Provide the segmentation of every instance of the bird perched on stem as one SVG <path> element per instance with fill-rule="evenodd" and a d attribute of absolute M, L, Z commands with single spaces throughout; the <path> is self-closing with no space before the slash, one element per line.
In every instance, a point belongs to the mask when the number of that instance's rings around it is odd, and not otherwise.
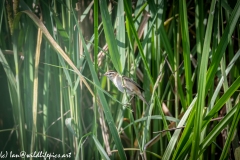
<path fill-rule="evenodd" d="M 144 97 L 143 97 L 142 93 L 144 90 L 135 82 L 131 79 L 125 76 L 122 76 L 116 72 L 111 70 L 108 70 L 104 75 L 111 80 L 118 89 L 120 91 L 123 93 L 125 93 L 125 92 L 130 95 L 137 95 L 142 101 L 148 105 L 148 104 Z"/>

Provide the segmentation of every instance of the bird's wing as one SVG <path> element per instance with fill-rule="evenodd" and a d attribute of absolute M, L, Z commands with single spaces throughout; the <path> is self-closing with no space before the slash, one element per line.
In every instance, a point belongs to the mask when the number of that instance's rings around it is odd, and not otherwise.
<path fill-rule="evenodd" d="M 136 83 L 136 82 L 129 78 L 125 76 L 123 76 L 123 78 L 126 82 L 124 83 L 132 83 L 136 85 L 140 90 L 142 92 L 145 90 L 139 86 L 140 85 Z"/>

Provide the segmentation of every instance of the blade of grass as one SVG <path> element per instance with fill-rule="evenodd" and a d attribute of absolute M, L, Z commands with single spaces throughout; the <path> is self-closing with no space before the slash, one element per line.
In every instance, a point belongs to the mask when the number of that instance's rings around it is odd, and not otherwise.
<path fill-rule="evenodd" d="M 13 38 L 13 46 L 14 58 L 15 70 L 16 76 L 15 74 L 16 87 L 17 97 L 15 97 L 17 102 L 16 106 L 14 106 L 15 110 L 16 111 L 18 115 L 17 118 L 18 118 L 17 120 L 19 127 L 19 135 L 18 135 L 20 139 L 20 143 L 21 149 L 25 150 L 26 144 L 24 143 L 26 139 L 25 126 L 24 127 L 25 123 L 24 114 L 23 112 L 21 98 L 20 86 L 19 71 L 18 55 L 18 51 L 17 42 L 19 31 L 13 31 L 12 40 Z"/>
<path fill-rule="evenodd" d="M 205 116 L 204 121 L 209 121 L 221 108 L 229 99 L 233 94 L 235 91 L 239 89 L 240 85 L 240 77 L 238 77 L 228 89 L 224 95 L 218 100 L 212 110 Z M 205 124 L 205 122 L 203 126 L 207 125 Z"/>
<path fill-rule="evenodd" d="M 189 105 L 191 103 L 192 99 L 192 82 L 191 80 L 192 76 L 191 69 L 190 52 L 189 32 L 188 23 L 187 14 L 186 1 L 182 0 L 180 0 L 179 3 L 179 13 L 181 29 L 182 37 L 183 52 L 184 62 L 185 77 L 186 83 L 186 89 L 187 105 Z"/>
<path fill-rule="evenodd" d="M 191 155 L 191 159 L 196 159 L 198 155 L 199 145 L 201 141 L 200 135 L 201 131 L 202 121 L 202 114 L 203 108 L 205 105 L 206 84 L 206 76 L 208 60 L 210 47 L 211 35 L 213 24 L 214 12 L 216 1 L 217 0 L 213 0 L 211 4 L 208 20 L 208 23 L 204 41 L 203 50 L 202 54 L 199 74 L 198 81 L 199 82 L 197 92 L 198 90 L 198 97 L 196 106 L 195 111 L 195 121 L 193 133 L 193 137 Z"/>
<path fill-rule="evenodd" d="M 233 138 L 234 138 L 235 135 L 234 135 L 237 128 L 238 123 L 240 118 L 240 103 L 238 103 L 238 105 L 234 108 L 236 108 L 236 112 L 235 112 L 233 120 L 231 124 L 230 130 L 228 134 L 227 139 L 225 144 L 221 155 L 220 160 L 226 159 L 228 154 L 229 154 L 229 148 Z"/>
<path fill-rule="evenodd" d="M 98 20 L 99 16 L 98 6 L 99 8 L 98 0 L 94 0 L 94 61 L 95 71 L 98 72 L 98 54 L 99 48 L 98 50 L 99 41 L 98 26 L 99 24 Z M 99 116 L 100 125 L 102 126 L 101 123 L 101 113 L 98 111 L 101 109 L 98 109 L 97 100 L 97 98 L 99 97 L 95 96 L 94 102 L 94 119 L 93 134 L 97 139 L 98 131 L 97 133 L 98 125 L 97 120 Z M 94 87 L 94 93 L 97 94 L 97 89 L 98 88 Z M 96 157 L 95 155 L 96 158 L 100 158 L 98 154 L 96 153 L 95 152 Z M 104 131 L 101 126 L 102 132 L 104 132 Z M 102 135 L 104 141 L 104 135 Z M 80 36 L 79 39 L 81 40 Z M 108 140 L 107 138 L 106 142 Z M 103 120 L 103 117 L 102 118 Z"/>
<path fill-rule="evenodd" d="M 143 52 L 143 49 L 140 41 L 138 37 L 136 29 L 135 29 L 132 17 L 130 13 L 130 8 L 129 10 L 128 2 L 125 0 L 124 1 L 124 7 L 128 21 L 130 22 L 129 25 L 134 36 L 135 40 L 137 43 L 139 49 L 140 55 L 141 53 L 142 60 L 144 64 L 144 67 L 147 73 L 148 77 L 149 80 L 151 85 L 153 86 L 153 81 L 152 76 L 151 76 L 149 67 L 147 63 L 146 58 Z"/>
<path fill-rule="evenodd" d="M 222 86 L 224 79 L 222 76 L 221 79 L 220 79 L 213 95 L 210 102 L 208 109 L 210 111 L 213 107 L 215 103 L 216 99 L 217 98 L 221 88 L 222 88 Z M 238 50 L 238 51 L 230 62 L 227 68 L 226 69 L 225 73 L 226 75 L 227 76 L 231 70 L 237 60 L 239 59 L 240 55 L 240 50 Z"/>
<path fill-rule="evenodd" d="M 9 90 L 10 94 L 10 98 L 13 108 L 13 113 L 15 124 L 18 126 L 17 133 L 16 133 L 20 143 L 20 147 L 21 149 L 25 149 L 25 145 L 27 145 L 24 143 L 26 139 L 25 130 L 23 125 L 24 123 L 23 112 L 21 103 L 21 101 L 19 105 L 17 86 L 17 85 L 13 72 L 12 72 L 8 63 L 3 54 L 1 48 L 0 51 L 0 63 L 2 63 L 2 65 L 7 76 L 8 80 Z M 22 110 L 19 110 L 20 109 Z"/>
<path fill-rule="evenodd" d="M 236 113 L 237 110 L 239 106 L 235 106 L 228 114 L 224 116 L 224 117 L 213 129 L 204 139 L 200 145 L 199 149 L 200 149 L 199 155 L 201 155 L 213 141 L 215 141 L 215 139 L 220 133 L 231 121 L 233 117 Z"/>
<path fill-rule="evenodd" d="M 179 137 L 181 133 L 181 130 L 176 130 L 172 136 L 171 140 L 170 140 L 165 152 L 164 151 L 163 159 L 165 159 L 167 160 L 171 158 L 172 153 L 173 155 L 172 160 L 173 159 L 177 159 L 176 158 L 182 149 L 183 147 L 186 143 L 186 139 L 189 140 L 187 134 L 188 136 L 190 132 L 191 134 L 192 126 L 189 124 L 187 124 L 185 128 L 181 138 L 175 151 L 174 150 L 174 146 L 175 146 Z M 192 113 L 191 113 L 194 108 L 197 98 L 198 97 L 195 97 L 190 105 L 184 114 L 177 127 L 182 127 L 186 123 L 189 118 L 190 120 L 189 115 L 190 117 Z M 174 152 L 174 154 L 173 154 L 173 150 Z"/>
<path fill-rule="evenodd" d="M 43 125 L 42 130 L 43 128 L 43 133 L 46 133 L 46 127 L 44 126 L 48 126 L 49 120 L 48 115 L 50 115 L 48 111 L 49 101 L 49 92 L 50 82 L 49 84 L 50 80 L 50 74 L 51 68 L 47 65 L 45 65 L 44 68 L 44 76 L 43 93 L 44 97 L 43 98 L 43 115 L 46 115 L 43 118 Z M 46 136 L 43 136 L 44 149 L 46 149 L 43 151 L 47 151 L 48 149 L 48 140 Z M 48 63 L 49 63 L 50 59 L 50 54 L 45 54 L 45 62 Z M 45 52 L 47 53 L 52 50 L 50 48 L 49 46 L 45 48 Z M 45 44 L 46 45 L 47 41 Z"/>
<path fill-rule="evenodd" d="M 114 33 L 112 25 L 107 7 L 106 1 L 104 0 L 100 0 L 99 4 L 100 3 L 101 3 L 100 8 L 102 19 L 103 25 L 105 36 L 109 49 L 110 56 L 114 66 L 118 73 L 122 73 L 123 72 L 123 68 L 120 61 L 120 55 L 117 47 L 116 38 L 114 37 Z"/>
<path fill-rule="evenodd" d="M 224 54 L 229 41 L 239 19 L 240 15 L 240 1 L 237 1 L 236 5 L 235 5 L 234 9 L 231 14 L 231 17 L 230 17 L 226 27 L 224 31 L 223 36 L 222 36 L 218 46 L 216 50 L 213 54 L 212 61 L 210 68 L 208 69 L 207 76 L 207 83 L 206 88 L 210 88 L 214 79 L 215 78 L 213 78 L 216 72 L 221 59 L 223 55 Z"/>
<path fill-rule="evenodd" d="M 116 23 L 115 21 L 116 25 L 115 23 L 116 29 L 116 39 L 118 44 L 117 46 L 120 56 L 120 62 L 122 67 L 125 68 L 126 55 L 125 50 L 125 27 L 124 14 L 124 10 L 123 1 L 118 1 L 117 16 Z"/>
<path fill-rule="evenodd" d="M 105 151 L 103 147 L 98 140 L 93 134 L 92 137 L 97 147 L 99 152 L 104 160 L 110 160 L 110 159 Z"/>
<path fill-rule="evenodd" d="M 37 38 L 36 51 L 35 57 L 34 70 L 34 74 L 33 91 L 33 100 L 32 109 L 33 107 L 32 114 L 33 118 L 32 129 L 33 132 L 32 133 L 31 150 L 30 151 L 31 153 L 35 151 L 36 149 L 35 142 L 37 139 L 37 134 L 34 134 L 38 131 L 37 126 L 37 119 L 38 113 L 37 115 L 38 109 L 38 75 L 39 65 L 41 49 L 42 39 L 42 33 L 40 29 L 38 29 L 38 34 Z M 31 158 L 32 160 L 32 157 Z"/>

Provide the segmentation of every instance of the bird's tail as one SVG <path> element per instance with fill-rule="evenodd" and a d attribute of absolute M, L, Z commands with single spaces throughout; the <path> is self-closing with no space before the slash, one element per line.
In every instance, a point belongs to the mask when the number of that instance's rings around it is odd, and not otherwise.
<path fill-rule="evenodd" d="M 145 103 L 149 106 L 148 102 L 146 100 L 143 96 L 144 95 L 139 95 L 139 98 Z"/>

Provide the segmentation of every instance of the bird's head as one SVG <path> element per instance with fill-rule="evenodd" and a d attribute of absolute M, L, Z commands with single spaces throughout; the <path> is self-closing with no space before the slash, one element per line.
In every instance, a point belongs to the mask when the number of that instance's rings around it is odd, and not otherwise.
<path fill-rule="evenodd" d="M 113 78 L 116 77 L 118 73 L 114 71 L 110 70 L 108 71 L 103 75 L 107 76 L 107 78 L 109 78 L 111 80 L 115 79 Z"/>

